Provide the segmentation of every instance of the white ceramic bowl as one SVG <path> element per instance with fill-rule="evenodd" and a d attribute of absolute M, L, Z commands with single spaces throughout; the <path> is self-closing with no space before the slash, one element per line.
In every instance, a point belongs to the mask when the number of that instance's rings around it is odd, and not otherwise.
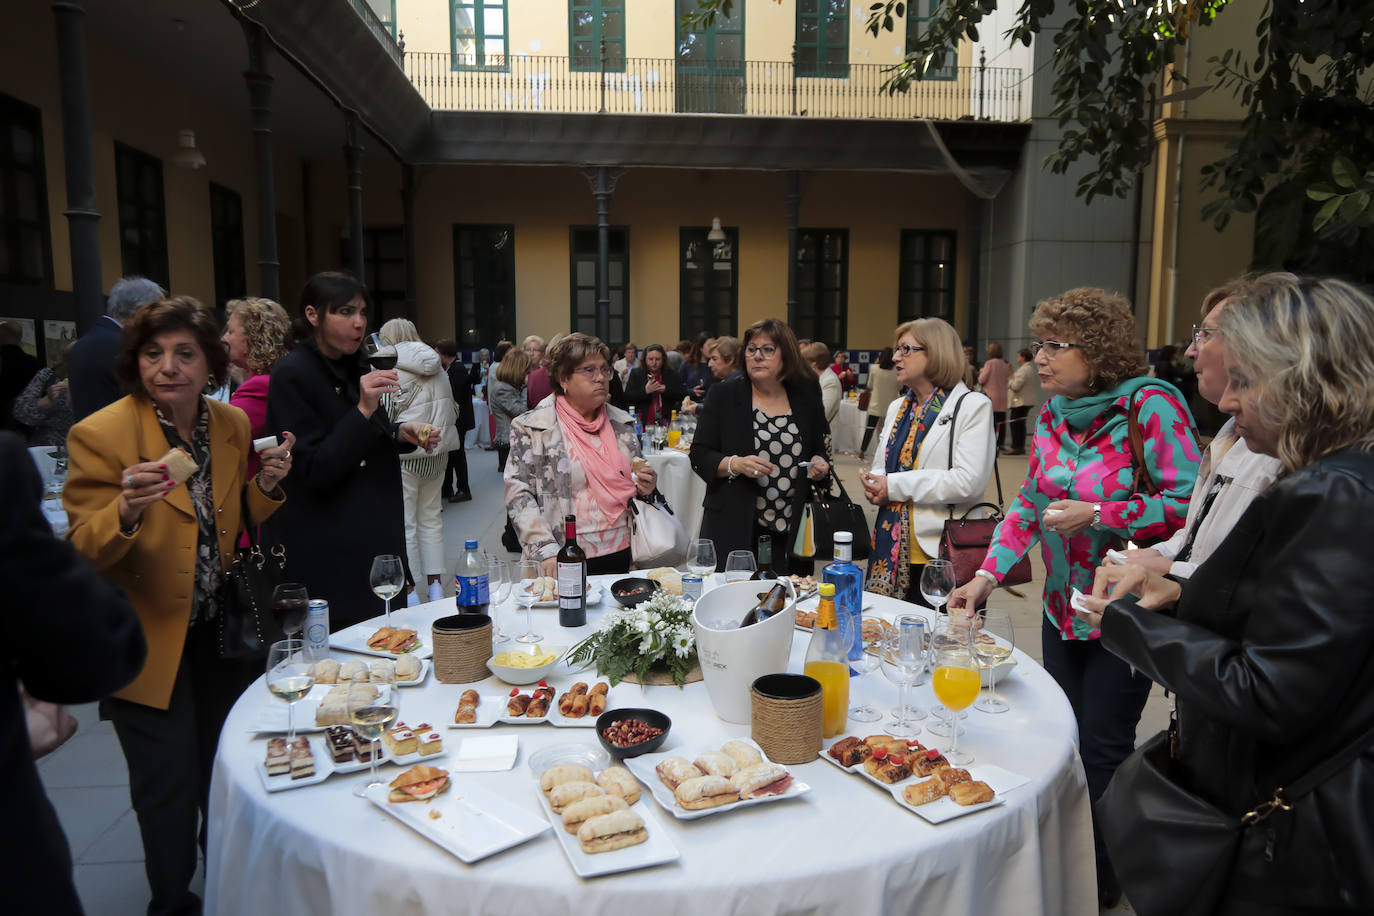
<path fill-rule="evenodd" d="M 494 653 L 492 659 L 488 660 L 487 666 L 492 673 L 506 683 L 514 685 L 527 685 L 536 683 L 540 680 L 546 678 L 562 658 L 567 647 L 517 644 L 513 648 L 500 650 L 504 652 L 521 652 L 533 655 L 540 650 L 552 653 L 554 657 L 552 661 L 538 667 L 514 667 L 496 664 L 495 658 L 500 652 Z"/>

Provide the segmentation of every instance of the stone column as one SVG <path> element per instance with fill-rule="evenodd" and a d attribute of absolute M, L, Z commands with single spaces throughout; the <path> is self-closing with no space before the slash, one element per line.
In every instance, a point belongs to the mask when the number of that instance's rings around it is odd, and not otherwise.
<path fill-rule="evenodd" d="M 243 73 L 249 92 L 249 106 L 251 127 L 254 137 L 257 185 L 259 291 L 262 296 L 280 302 L 280 269 L 275 208 L 275 176 L 271 119 L 271 96 L 274 79 L 268 71 L 267 63 L 270 47 L 263 29 L 257 24 L 244 20 L 243 25 L 249 53 L 249 69 Z"/>
<path fill-rule="evenodd" d="M 784 199 L 786 206 L 787 244 L 787 266 L 786 273 L 787 283 L 786 304 L 789 323 L 795 324 L 797 317 L 796 312 L 797 258 L 799 215 L 799 206 L 802 195 L 799 171 L 791 170 L 785 174 Z"/>
<path fill-rule="evenodd" d="M 98 208 L 94 183 L 89 91 L 85 38 L 86 12 L 84 0 L 53 0 L 50 4 L 56 19 L 67 207 L 64 214 L 68 221 L 73 293 L 78 328 L 84 331 L 104 314 Z"/>
<path fill-rule="evenodd" d="M 412 165 L 404 164 L 402 168 L 402 183 L 401 194 L 403 207 L 406 292 L 404 308 L 406 317 L 419 326 L 416 251 L 415 202 L 417 183 Z"/>
<path fill-rule="evenodd" d="M 362 149 L 358 136 L 358 121 L 355 111 L 345 111 L 345 144 L 343 148 L 348 177 L 349 214 L 351 269 L 360 281 L 366 282 L 364 247 L 362 184 Z"/>

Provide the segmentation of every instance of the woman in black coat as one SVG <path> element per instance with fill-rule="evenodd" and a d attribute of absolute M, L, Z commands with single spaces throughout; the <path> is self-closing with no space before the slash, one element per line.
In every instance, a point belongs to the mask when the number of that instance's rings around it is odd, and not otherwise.
<path fill-rule="evenodd" d="M 289 429 L 295 434 L 294 473 L 283 483 L 288 495 L 287 503 L 270 519 L 269 534 L 286 548 L 287 576 L 305 585 L 311 597 L 328 599 L 332 631 L 381 614 L 381 604 L 367 582 L 373 557 L 387 553 L 405 558 L 404 513 L 398 453 L 437 444 L 438 430 L 430 430 L 430 441 L 421 444 L 419 423 L 394 424 L 378 406 L 382 393 L 399 391 L 396 370 L 369 370 L 361 346 L 367 328 L 367 294 L 363 285 L 347 273 L 325 272 L 313 276 L 302 291 L 299 331 L 306 335 L 272 370 L 266 417 L 269 432 Z"/>
<path fill-rule="evenodd" d="M 1261 292 L 1246 294 L 1244 308 L 1229 306 L 1219 321 L 1229 385 L 1220 403 L 1252 451 L 1279 458 L 1284 476 L 1254 500 L 1226 538 L 1188 580 L 1167 579 L 1136 565 L 1104 566 L 1097 573 L 1088 622 L 1101 628 L 1102 645 L 1177 695 L 1176 782 L 1238 818 L 1351 747 L 1363 751 L 1309 793 L 1244 830 L 1235 860 L 1213 863 L 1225 879 L 1220 901 L 1205 900 L 1201 887 L 1171 887 L 1196 908 L 1236 914 L 1374 912 L 1374 760 L 1366 743 L 1374 721 L 1374 579 L 1369 575 L 1370 542 L 1374 535 L 1374 360 L 1367 342 L 1374 337 L 1374 299 L 1338 280 L 1277 280 L 1260 277 Z M 1103 822 L 1125 893 L 1172 879 L 1167 863 L 1141 862 L 1138 874 L 1121 865 L 1133 857 L 1116 853 L 1153 837 L 1115 836 Z"/>
<path fill-rule="evenodd" d="M 731 549 L 755 550 L 759 535 L 769 534 L 780 547 L 774 551 L 774 566 L 780 573 L 788 571 L 795 521 L 800 518 L 807 496 L 806 478 L 823 479 L 829 471 L 825 443 L 827 428 L 818 383 L 804 362 L 791 329 L 779 319 L 763 319 L 747 329 L 743 339 L 744 374 L 709 387 L 705 403 L 698 412 L 698 425 L 690 453 L 692 467 L 708 484 L 700 536 L 714 541 L 718 568 L 722 570 Z M 811 561 L 797 563 L 800 572 L 810 573 Z"/>
<path fill-rule="evenodd" d="M 664 349 L 661 345 L 654 344 L 647 347 L 640 359 L 640 364 L 630 372 L 623 398 L 637 410 L 643 425 L 655 424 L 666 425 L 670 419 L 671 412 L 679 409 L 686 392 L 678 373 L 668 366 Z"/>

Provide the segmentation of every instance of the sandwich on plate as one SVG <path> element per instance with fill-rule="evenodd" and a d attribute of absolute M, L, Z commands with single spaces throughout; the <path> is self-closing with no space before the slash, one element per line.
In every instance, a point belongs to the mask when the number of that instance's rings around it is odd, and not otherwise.
<path fill-rule="evenodd" d="M 391 790 L 388 796 L 388 802 L 407 802 L 428 800 L 449 788 L 450 780 L 446 770 L 426 765 L 415 765 L 403 772 L 390 783 Z"/>

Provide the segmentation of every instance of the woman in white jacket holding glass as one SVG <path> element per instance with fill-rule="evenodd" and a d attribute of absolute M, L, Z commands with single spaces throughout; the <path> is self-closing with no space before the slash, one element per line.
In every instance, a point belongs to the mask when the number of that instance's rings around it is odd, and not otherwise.
<path fill-rule="evenodd" d="M 397 318 L 386 322 L 379 332 L 396 347 L 400 391 L 394 397 L 393 416 L 399 422 L 413 421 L 440 430 L 438 444 L 430 454 L 420 450 L 400 457 L 401 474 L 405 514 L 405 537 L 410 569 L 417 586 L 409 599 L 412 603 L 443 598 L 444 546 L 441 516 L 443 478 L 449 451 L 461 447 L 451 386 L 438 353 L 422 341 L 413 323 L 406 319 Z M 421 589 L 421 574 L 427 579 L 427 591 Z"/>
<path fill-rule="evenodd" d="M 867 590 L 928 606 L 919 591 L 921 572 L 927 560 L 936 557 L 944 521 L 953 513 L 956 517 L 982 500 L 994 467 L 995 449 L 991 401 L 985 395 L 970 391 L 962 379 L 966 361 L 959 336 L 952 326 L 939 318 L 922 318 L 902 324 L 894 333 L 893 365 L 905 393 L 889 405 L 870 469 L 860 476 L 867 499 L 879 508 L 865 584 Z"/>

